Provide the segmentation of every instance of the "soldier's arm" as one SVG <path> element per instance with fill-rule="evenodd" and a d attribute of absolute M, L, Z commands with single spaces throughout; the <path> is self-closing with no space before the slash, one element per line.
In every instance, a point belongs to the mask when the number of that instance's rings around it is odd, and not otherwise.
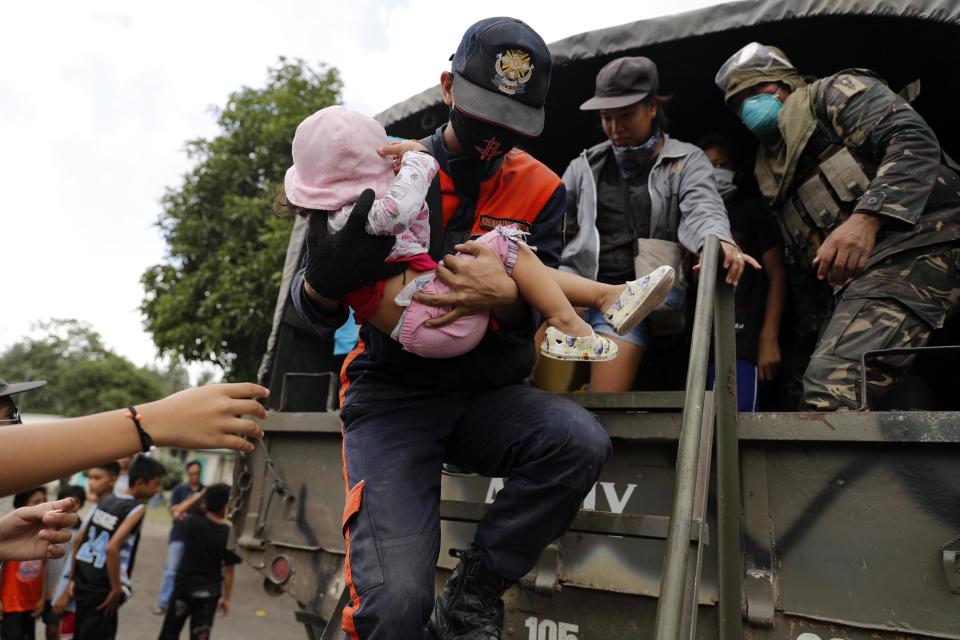
<path fill-rule="evenodd" d="M 818 94 L 818 114 L 826 123 L 837 141 L 855 150 L 861 156 L 872 158 L 877 167 L 877 173 L 858 202 L 855 211 L 879 216 L 884 221 L 897 220 L 911 225 L 916 223 L 922 213 L 937 178 L 941 155 L 940 146 L 933 131 L 923 118 L 903 99 L 878 79 L 852 74 L 839 74 L 825 81 Z"/>

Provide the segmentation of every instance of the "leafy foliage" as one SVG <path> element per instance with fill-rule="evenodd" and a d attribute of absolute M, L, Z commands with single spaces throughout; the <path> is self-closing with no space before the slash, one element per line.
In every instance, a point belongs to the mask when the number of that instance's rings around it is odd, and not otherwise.
<path fill-rule="evenodd" d="M 154 342 L 161 351 L 187 361 L 210 361 L 223 367 L 227 380 L 254 379 L 270 330 L 291 223 L 272 214 L 273 185 L 281 184 L 291 160 L 291 142 L 298 123 L 316 110 L 339 102 L 341 85 L 337 70 L 323 66 L 314 70 L 301 60 L 289 61 L 283 58 L 269 72 L 264 88 L 244 87 L 230 96 L 225 107 L 217 112 L 221 133 L 212 139 L 199 139 L 187 142 L 187 153 L 196 163 L 178 188 L 168 190 L 162 201 L 163 210 L 158 222 L 169 248 L 165 262 L 151 267 L 141 276 L 146 295 L 141 307 Z"/>
<path fill-rule="evenodd" d="M 151 457 L 159 462 L 164 466 L 166 473 L 161 482 L 162 491 L 168 491 L 172 489 L 183 481 L 185 464 L 180 460 L 162 449 L 151 454 Z"/>
<path fill-rule="evenodd" d="M 6 381 L 47 380 L 48 385 L 16 397 L 21 411 L 69 416 L 80 416 L 153 400 L 188 386 L 187 371 L 176 364 L 164 369 L 137 367 L 127 359 L 112 352 L 105 347 L 100 336 L 90 325 L 74 320 L 55 319 L 37 326 L 34 335 L 12 345 L 0 355 L 0 371 Z"/>

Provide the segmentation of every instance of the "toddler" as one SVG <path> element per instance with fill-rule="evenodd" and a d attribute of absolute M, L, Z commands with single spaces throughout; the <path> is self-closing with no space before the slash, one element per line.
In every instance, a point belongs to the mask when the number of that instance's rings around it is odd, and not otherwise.
<path fill-rule="evenodd" d="M 450 311 L 418 303 L 413 296 L 418 292 L 439 296 L 451 290 L 433 274 L 438 265 L 428 254 L 430 237 L 429 211 L 425 203 L 426 193 L 438 170 L 437 163 L 418 142 L 408 141 L 390 151 L 401 151 L 395 162 L 379 154 L 388 142 L 384 128 L 374 120 L 335 105 L 312 114 L 298 126 L 293 143 L 293 165 L 286 174 L 283 197 L 277 200 L 303 216 L 317 210 L 328 213 L 328 231 L 332 233 L 344 228 L 361 193 L 371 187 L 377 196 L 366 218 L 367 233 L 396 236 L 388 261 L 408 263 L 406 272 L 351 292 L 344 297 L 359 322 L 368 322 L 396 340 L 408 351 L 429 358 L 455 357 L 473 349 L 483 337 L 489 324 L 489 312 L 467 314 L 444 326 L 430 327 L 425 323 Z M 671 288 L 675 271 L 665 265 L 637 280 L 618 285 L 603 284 L 544 266 L 523 239 L 524 233 L 515 225 L 499 226 L 476 240 L 492 249 L 514 281 L 522 298 L 541 313 L 548 327 L 541 348 L 542 355 L 561 360 L 609 361 L 617 356 L 617 344 L 597 333 L 575 310 L 573 305 L 598 308 L 619 335 L 628 332 L 661 302 Z M 459 257 L 474 259 L 465 253 Z"/>

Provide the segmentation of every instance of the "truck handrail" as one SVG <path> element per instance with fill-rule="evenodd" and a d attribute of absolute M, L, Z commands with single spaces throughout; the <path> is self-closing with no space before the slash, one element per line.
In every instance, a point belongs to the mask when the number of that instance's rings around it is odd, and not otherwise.
<path fill-rule="evenodd" d="M 684 601 L 695 492 L 698 477 L 706 471 L 697 467 L 704 410 L 708 360 L 712 327 L 714 331 L 716 374 L 715 379 L 717 471 L 720 639 L 727 640 L 742 637 L 741 600 L 739 462 L 736 405 L 735 352 L 733 287 L 722 283 L 718 286 L 718 269 L 720 254 L 719 238 L 710 235 L 704 243 L 693 325 L 681 431 L 679 440 L 672 505 L 657 611 L 655 637 L 659 640 L 675 640 L 681 637 L 681 622 L 685 605 L 692 608 L 696 616 L 696 594 L 690 594 L 689 603 Z"/>

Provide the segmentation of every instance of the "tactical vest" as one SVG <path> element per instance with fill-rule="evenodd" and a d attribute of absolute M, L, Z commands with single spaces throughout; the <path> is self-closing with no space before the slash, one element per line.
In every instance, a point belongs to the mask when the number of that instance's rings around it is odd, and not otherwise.
<path fill-rule="evenodd" d="M 806 175 L 792 196 L 788 197 L 780 208 L 777 218 L 785 241 L 785 260 L 791 265 L 812 270 L 812 262 L 820 246 L 829 233 L 849 217 L 859 199 L 866 191 L 877 170 L 872 165 L 855 157 L 848 147 L 820 143 L 812 138 L 807 149 L 812 145 L 818 162 L 809 170 L 799 175 Z M 816 132 L 813 137 L 823 140 Z M 815 155 L 804 152 L 805 156 Z"/>
<path fill-rule="evenodd" d="M 831 143 L 823 124 L 819 121 L 799 160 L 796 175 L 805 177 L 792 196 L 787 198 L 779 210 L 777 217 L 785 243 L 784 252 L 786 263 L 813 272 L 812 262 L 820 246 L 829 233 L 847 219 L 875 176 L 877 168 L 873 161 L 856 156 L 847 147 Z M 920 80 L 915 80 L 901 89 L 899 95 L 912 104 L 920 93 Z M 867 69 L 851 69 L 847 71 L 883 80 L 880 76 Z M 956 169 L 956 163 L 943 151 L 944 163 Z"/>

